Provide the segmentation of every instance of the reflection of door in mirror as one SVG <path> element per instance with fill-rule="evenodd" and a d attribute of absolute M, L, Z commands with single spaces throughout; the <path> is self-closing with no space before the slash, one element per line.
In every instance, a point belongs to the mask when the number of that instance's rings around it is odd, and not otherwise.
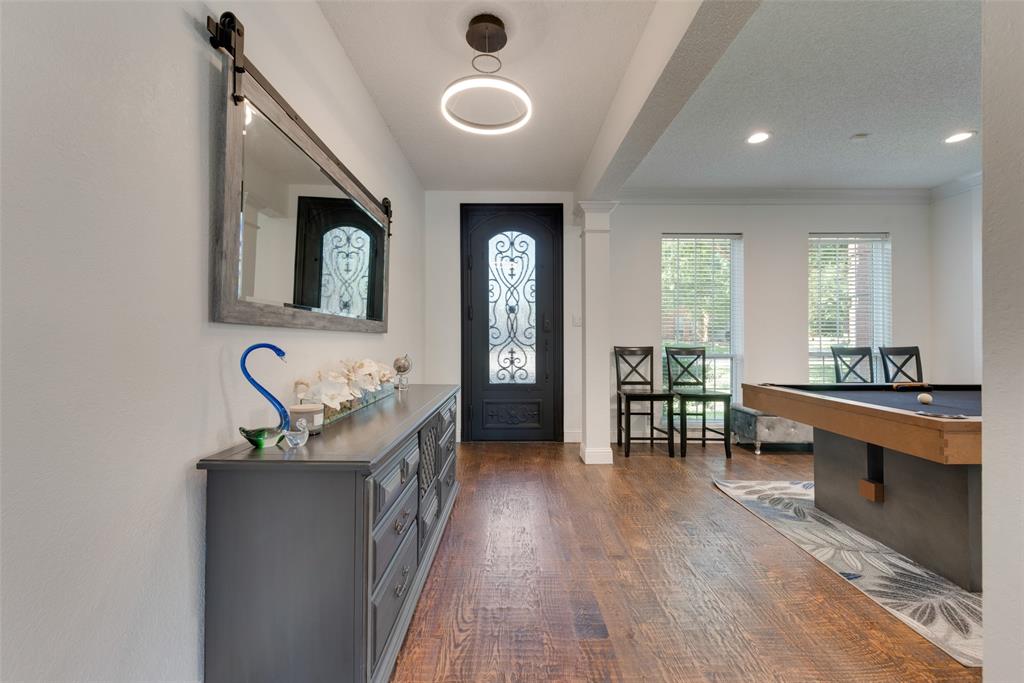
<path fill-rule="evenodd" d="M 352 200 L 317 197 L 299 197 L 295 264 L 294 301 L 297 305 L 332 314 L 358 318 L 369 318 L 377 307 L 370 284 L 374 280 L 377 248 L 373 221 Z"/>
<path fill-rule="evenodd" d="M 246 103 L 246 122 L 243 143 L 243 203 L 239 273 L 239 296 L 248 301 L 271 305 L 294 307 L 353 318 L 377 320 L 383 319 L 383 227 L 342 191 L 310 157 L 259 111 Z"/>

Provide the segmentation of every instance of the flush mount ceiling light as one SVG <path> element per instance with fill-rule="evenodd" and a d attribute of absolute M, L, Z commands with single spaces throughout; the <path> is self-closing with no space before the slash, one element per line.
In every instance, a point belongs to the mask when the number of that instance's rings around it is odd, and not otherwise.
<path fill-rule="evenodd" d="M 768 140 L 771 136 L 771 134 L 765 131 L 755 131 L 748 137 L 746 141 L 750 144 L 760 144 Z"/>
<path fill-rule="evenodd" d="M 472 61 L 472 66 L 479 74 L 457 79 L 446 88 L 441 98 L 441 111 L 447 121 L 460 130 L 481 135 L 500 135 L 510 133 L 525 126 L 532 116 L 532 102 L 526 90 L 512 80 L 496 75 L 503 65 L 495 53 L 504 47 L 507 42 L 507 36 L 503 22 L 494 15 L 482 14 L 471 19 L 466 35 L 466 42 L 477 52 Z M 483 94 L 489 99 L 503 99 L 511 102 L 510 111 L 515 115 L 500 117 L 494 121 L 485 121 L 463 112 L 459 113 L 454 109 L 455 100 L 466 93 Z M 486 102 L 484 108 L 491 112 L 496 102 Z"/>
<path fill-rule="evenodd" d="M 954 134 L 946 138 L 944 142 L 948 144 L 951 144 L 964 141 L 976 135 L 976 131 L 963 131 Z"/>

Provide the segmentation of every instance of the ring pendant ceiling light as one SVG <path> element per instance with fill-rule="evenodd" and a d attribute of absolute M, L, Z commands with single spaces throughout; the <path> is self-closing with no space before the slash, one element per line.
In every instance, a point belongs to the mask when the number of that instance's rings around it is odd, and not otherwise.
<path fill-rule="evenodd" d="M 472 60 L 473 67 L 479 74 L 457 79 L 446 88 L 441 99 L 441 110 L 444 117 L 450 124 L 463 131 L 483 135 L 500 135 L 510 133 L 523 127 L 529 122 L 533 112 L 532 102 L 525 89 L 510 79 L 495 74 L 503 65 L 495 53 L 505 46 L 507 38 L 503 22 L 495 16 L 484 14 L 474 17 L 470 22 L 466 37 L 467 43 L 479 53 Z M 487 123 L 474 121 L 459 115 L 451 107 L 453 97 L 471 90 L 490 90 L 511 95 L 523 106 L 523 111 L 511 119 L 496 123 Z"/>

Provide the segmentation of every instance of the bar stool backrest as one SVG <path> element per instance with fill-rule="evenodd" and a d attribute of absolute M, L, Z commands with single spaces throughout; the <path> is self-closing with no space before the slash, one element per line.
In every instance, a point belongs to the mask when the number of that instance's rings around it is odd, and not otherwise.
<path fill-rule="evenodd" d="M 836 381 L 838 383 L 874 383 L 874 376 L 871 347 L 850 347 L 832 346 L 831 350 L 833 355 Z"/>
<path fill-rule="evenodd" d="M 614 346 L 614 349 L 617 389 L 630 386 L 641 386 L 646 387 L 653 391 L 653 346 L 639 347 Z"/>
<path fill-rule="evenodd" d="M 669 391 L 699 388 L 702 392 L 706 390 L 706 351 L 704 347 L 671 347 L 665 347 L 668 384 Z"/>
<path fill-rule="evenodd" d="M 919 346 L 905 346 L 903 347 L 879 347 L 880 355 L 884 378 L 886 383 L 906 382 L 923 382 L 923 372 Z"/>

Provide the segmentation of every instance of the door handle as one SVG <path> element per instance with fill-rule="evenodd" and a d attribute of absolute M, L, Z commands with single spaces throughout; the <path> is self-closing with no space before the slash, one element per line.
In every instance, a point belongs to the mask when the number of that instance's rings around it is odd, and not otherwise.
<path fill-rule="evenodd" d="M 543 324 L 543 332 L 552 332 L 552 325 L 549 317 L 545 314 Z"/>

